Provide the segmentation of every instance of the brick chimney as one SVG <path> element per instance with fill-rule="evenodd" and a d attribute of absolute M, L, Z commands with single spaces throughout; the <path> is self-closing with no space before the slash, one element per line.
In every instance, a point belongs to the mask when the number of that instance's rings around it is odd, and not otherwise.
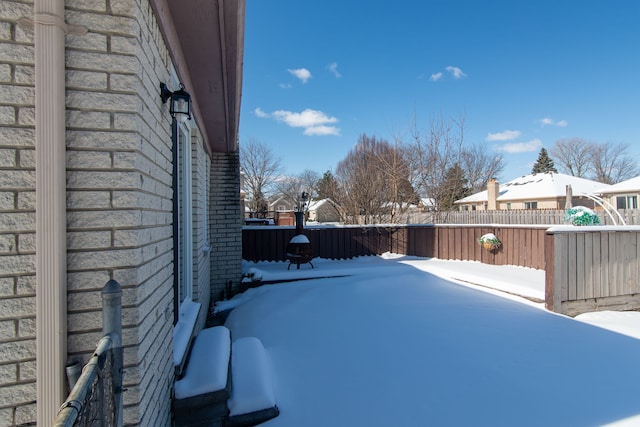
<path fill-rule="evenodd" d="M 487 184 L 488 195 L 487 206 L 487 210 L 498 210 L 498 204 L 497 200 L 499 193 L 499 182 L 492 177 Z"/>

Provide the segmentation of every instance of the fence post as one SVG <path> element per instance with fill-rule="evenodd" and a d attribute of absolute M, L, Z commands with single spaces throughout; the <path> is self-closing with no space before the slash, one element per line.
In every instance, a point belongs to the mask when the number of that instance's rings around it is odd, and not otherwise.
<path fill-rule="evenodd" d="M 120 284 L 115 280 L 111 279 L 106 283 L 101 292 L 103 309 L 103 336 L 107 335 L 111 337 L 112 341 L 113 360 L 112 373 L 115 410 L 116 410 L 115 419 L 117 427 L 123 426 L 123 401 L 122 396 L 123 386 L 123 357 L 122 334 L 122 311 L 121 307 L 122 293 Z"/>

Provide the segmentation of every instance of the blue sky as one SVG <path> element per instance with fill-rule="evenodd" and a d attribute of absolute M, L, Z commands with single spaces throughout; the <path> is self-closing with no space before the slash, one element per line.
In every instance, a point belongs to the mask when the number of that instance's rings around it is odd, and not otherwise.
<path fill-rule="evenodd" d="M 392 141 L 396 136 L 409 140 L 412 120 L 419 129 L 427 129 L 433 119 L 465 117 L 465 140 L 502 153 L 506 166 L 499 179 L 504 182 L 529 173 L 541 147 L 550 148 L 557 139 L 577 137 L 600 143 L 607 142 L 630 144 L 634 155 L 640 156 L 640 0 L 589 1 L 577 0 L 563 1 L 442 1 L 360 2 L 345 0 L 247 0 L 242 102 L 240 124 L 240 145 L 253 138 L 268 145 L 282 160 L 287 173 L 296 174 L 304 170 L 333 171 L 363 133 Z"/>

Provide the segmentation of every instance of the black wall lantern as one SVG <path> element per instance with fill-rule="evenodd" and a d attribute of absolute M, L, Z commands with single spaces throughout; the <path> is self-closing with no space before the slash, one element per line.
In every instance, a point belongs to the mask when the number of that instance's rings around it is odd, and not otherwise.
<path fill-rule="evenodd" d="M 174 92 L 170 91 L 165 83 L 160 83 L 160 95 L 163 103 L 166 103 L 170 98 L 170 115 L 180 122 L 185 122 L 191 119 L 191 96 L 184 90 L 184 86 L 180 83 L 180 89 Z"/>

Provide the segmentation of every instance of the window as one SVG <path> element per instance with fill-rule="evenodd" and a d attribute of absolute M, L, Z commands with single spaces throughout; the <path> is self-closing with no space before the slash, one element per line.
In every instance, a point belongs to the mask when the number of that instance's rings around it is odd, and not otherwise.
<path fill-rule="evenodd" d="M 511 202 L 507 202 L 506 207 L 507 210 L 511 210 L 512 208 Z"/>
<path fill-rule="evenodd" d="M 174 237 L 174 322 L 178 321 L 181 314 L 181 310 L 186 303 L 191 302 L 192 296 L 192 279 L 193 257 L 192 249 L 193 243 L 192 213 L 193 208 L 192 197 L 192 165 L 190 128 L 188 123 L 180 123 L 173 120 L 173 169 L 174 177 L 173 181 L 174 193 L 173 207 Z"/>
<path fill-rule="evenodd" d="M 635 195 L 631 196 L 627 195 L 625 196 L 617 196 L 616 199 L 616 204 L 617 209 L 637 209 L 637 196 Z"/>
<path fill-rule="evenodd" d="M 526 202 L 524 203 L 525 209 L 537 209 L 537 202 Z"/>

